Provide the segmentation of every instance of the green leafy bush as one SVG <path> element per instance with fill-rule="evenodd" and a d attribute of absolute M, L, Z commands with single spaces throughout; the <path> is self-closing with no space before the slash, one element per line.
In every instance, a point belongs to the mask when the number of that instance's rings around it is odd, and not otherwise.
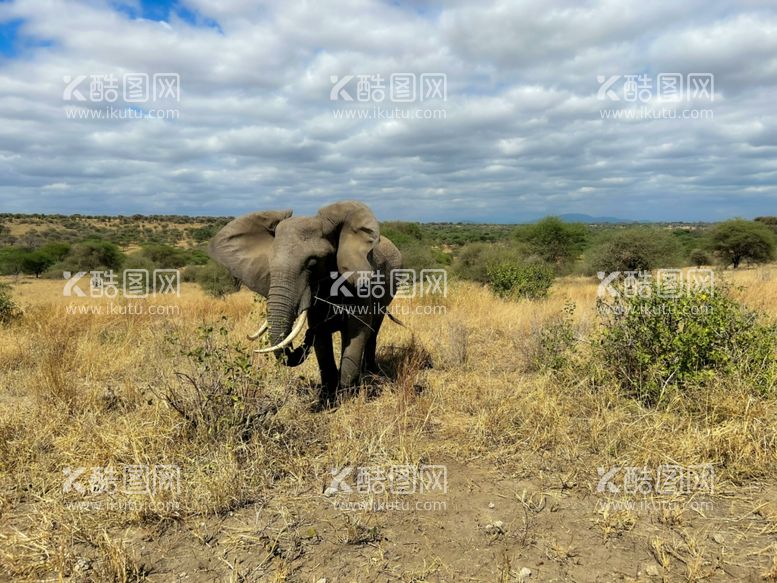
<path fill-rule="evenodd" d="M 674 267 L 683 264 L 681 246 L 678 240 L 665 230 L 641 227 L 631 227 L 612 233 L 602 234 L 599 242 L 587 254 L 587 274 L 594 274 L 600 271 L 609 273 L 617 271 L 645 271 L 658 268 Z"/>
<path fill-rule="evenodd" d="M 489 283 L 488 267 L 499 263 L 523 263 L 526 258 L 528 251 L 524 244 L 516 243 L 507 244 L 501 243 L 476 242 L 468 244 L 461 248 L 453 262 L 453 272 L 457 277 L 482 283 Z"/>
<path fill-rule="evenodd" d="M 212 261 L 205 265 L 199 266 L 189 266 L 184 270 L 182 279 L 185 281 L 196 281 L 205 292 L 215 297 L 221 297 L 239 290 L 240 284 L 228 271 L 228 270 Z"/>
<path fill-rule="evenodd" d="M 515 236 L 518 240 L 527 243 L 532 254 L 540 258 L 547 263 L 559 267 L 574 261 L 579 257 L 586 245 L 588 237 L 588 229 L 585 224 L 575 223 L 567 223 L 556 217 L 546 217 L 535 224 L 517 227 Z"/>
<path fill-rule="evenodd" d="M 710 265 L 712 261 L 707 252 L 698 248 L 694 248 L 690 253 L 689 258 L 691 262 L 694 266 L 699 267 L 706 265 Z"/>
<path fill-rule="evenodd" d="M 656 283 L 648 294 L 628 296 L 622 294 L 610 301 L 598 300 L 599 310 L 603 317 L 603 329 L 594 347 L 606 370 L 618 381 L 625 393 L 649 405 L 659 404 L 672 391 L 682 390 L 691 385 L 712 381 L 723 375 L 731 375 L 742 380 L 760 394 L 774 392 L 777 379 L 777 327 L 764 321 L 762 317 L 739 304 L 726 286 L 719 286 L 712 292 L 701 290 L 687 290 L 675 298 L 661 297 L 660 288 Z"/>
<path fill-rule="evenodd" d="M 487 271 L 488 281 L 493 291 L 500 297 L 516 299 L 538 299 L 546 297 L 549 290 L 554 280 L 555 274 L 553 268 L 544 264 L 522 264 L 510 262 L 499 262 L 488 267 Z"/>

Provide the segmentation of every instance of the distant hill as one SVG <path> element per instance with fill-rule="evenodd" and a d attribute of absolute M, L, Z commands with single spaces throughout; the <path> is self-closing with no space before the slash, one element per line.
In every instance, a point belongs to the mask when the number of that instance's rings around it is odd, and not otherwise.
<path fill-rule="evenodd" d="M 566 222 L 591 223 L 634 223 L 635 221 L 622 219 L 614 217 L 600 216 L 594 216 L 578 213 L 570 213 L 558 215 L 560 219 Z"/>

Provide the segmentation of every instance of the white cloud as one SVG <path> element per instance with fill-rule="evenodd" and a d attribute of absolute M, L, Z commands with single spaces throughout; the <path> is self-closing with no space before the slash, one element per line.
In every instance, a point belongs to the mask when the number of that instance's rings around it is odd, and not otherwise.
<path fill-rule="evenodd" d="M 132 18 L 105 1 L 24 0 L 0 5 L 0 21 L 23 20 L 18 38 L 36 41 L 0 62 L 0 202 L 4 211 L 122 213 L 146 212 L 234 214 L 260 208 L 292 206 L 305 213 L 338 198 L 364 198 L 385 218 L 515 221 L 550 213 L 583 212 L 638 218 L 715 218 L 772 213 L 777 195 L 777 115 L 772 104 L 777 76 L 777 13 L 768 2 L 686 2 L 582 2 L 393 3 L 350 0 L 320 3 L 183 0 L 188 17 L 171 16 L 167 22 Z M 181 78 L 180 118 L 167 120 L 66 119 L 63 75 L 121 74 L 129 72 L 177 72 Z M 353 106 L 329 100 L 330 75 L 442 72 L 448 76 L 446 119 L 336 119 L 331 108 Z M 696 105 L 712 109 L 714 120 L 602 120 L 599 109 L 628 105 L 597 100 L 597 75 L 646 74 L 653 79 L 660 72 L 708 72 L 715 75 L 715 101 Z"/>

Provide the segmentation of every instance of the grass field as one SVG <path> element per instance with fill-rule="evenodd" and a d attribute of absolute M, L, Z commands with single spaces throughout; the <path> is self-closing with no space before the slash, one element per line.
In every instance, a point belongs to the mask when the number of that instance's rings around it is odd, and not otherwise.
<path fill-rule="evenodd" d="M 262 355 L 251 355 L 246 337 L 263 318 L 264 304 L 245 290 L 220 300 L 204 295 L 194 284 L 183 284 L 180 295 L 143 299 L 144 313 L 118 313 L 130 300 L 115 300 L 114 314 L 103 299 L 62 297 L 63 281 L 7 278 L 25 315 L 0 336 L 0 579 L 96 581 L 520 581 L 672 581 L 777 580 L 777 397 L 754 395 L 748 386 L 727 378 L 649 409 L 622 395 L 616 387 L 598 383 L 584 356 L 597 325 L 596 280 L 575 277 L 557 280 L 547 301 L 505 302 L 474 283 L 450 282 L 447 297 L 396 300 L 393 309 L 408 329 L 386 322 L 379 338 L 379 359 L 387 377 L 373 380 L 329 411 L 316 407 L 317 368 L 314 355 L 300 368 L 284 369 Z M 597 491 L 601 468 L 713 464 L 714 492 L 665 495 Z M 335 469 L 445 466 L 446 490 L 397 496 L 352 492 L 323 496 Z M 741 301 L 777 319 L 777 266 L 720 274 L 739 287 Z M 554 325 L 571 301 L 577 350 L 560 371 L 541 368 L 540 331 Z M 409 508 L 344 509 L 345 500 L 408 502 Z M 178 468 L 175 487 L 163 488 L 153 481 L 157 466 Z M 115 485 L 133 475 L 146 490 L 127 494 Z M 89 468 L 77 483 L 86 489 L 62 487 L 76 468 Z M 89 305 L 103 308 L 103 313 L 68 313 Z M 226 403 L 207 399 L 220 392 L 231 395 Z"/>

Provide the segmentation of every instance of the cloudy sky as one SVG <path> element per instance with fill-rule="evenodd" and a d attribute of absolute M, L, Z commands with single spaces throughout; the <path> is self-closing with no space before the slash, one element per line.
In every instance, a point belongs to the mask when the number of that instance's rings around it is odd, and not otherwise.
<path fill-rule="evenodd" d="M 370 203 L 381 219 L 516 222 L 551 214 L 581 213 L 651 220 L 707 220 L 777 213 L 777 9 L 773 0 L 597 1 L 372 1 L 350 0 L 258 2 L 254 0 L 106 1 L 25 0 L 0 3 L 0 212 L 130 213 L 233 215 L 257 209 L 290 208 L 306 214 L 336 199 L 355 198 Z"/>

